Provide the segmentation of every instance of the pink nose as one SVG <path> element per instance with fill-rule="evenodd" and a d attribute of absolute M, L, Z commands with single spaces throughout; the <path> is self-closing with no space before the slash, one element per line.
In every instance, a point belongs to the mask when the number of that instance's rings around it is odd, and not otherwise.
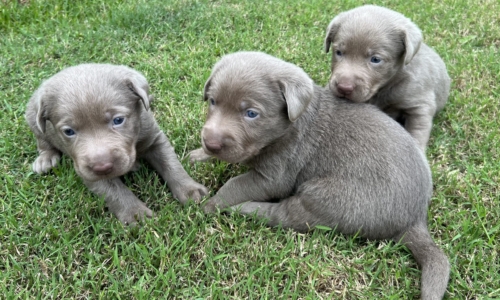
<path fill-rule="evenodd" d="M 217 153 L 222 149 L 222 143 L 218 141 L 208 140 L 204 140 L 205 147 L 206 147 L 210 152 Z"/>
<path fill-rule="evenodd" d="M 97 163 L 93 166 L 92 167 L 92 171 L 98 175 L 105 175 L 111 173 L 113 167 L 113 163 L 109 162 L 104 162 L 106 163 Z"/>
<path fill-rule="evenodd" d="M 347 95 L 351 94 L 354 90 L 354 86 L 353 84 L 345 83 L 338 83 L 337 85 L 337 89 L 340 94 Z"/>

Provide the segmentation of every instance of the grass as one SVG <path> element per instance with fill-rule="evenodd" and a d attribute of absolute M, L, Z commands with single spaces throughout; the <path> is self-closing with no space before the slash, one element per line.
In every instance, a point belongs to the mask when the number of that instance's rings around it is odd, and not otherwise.
<path fill-rule="evenodd" d="M 45 177 L 33 174 L 30 167 L 36 156 L 36 143 L 25 122 L 23 114 L 29 97 L 43 80 L 65 67 L 85 62 L 106 62 L 131 66 L 146 74 L 156 98 L 154 109 L 157 119 L 181 158 L 198 146 L 205 108 L 200 94 L 212 67 L 221 55 L 240 50 L 263 51 L 299 65 L 319 84 L 324 85 L 328 80 L 330 56 L 323 53 L 323 35 L 327 24 L 338 12 L 363 4 L 357 0 L 341 2 L 322 0 L 259 1 L 133 0 L 118 1 L 86 0 L 4 1 L 0 2 L 0 240 L 0 292 L 5 299 L 80 299 L 89 298 L 144 299 L 164 298 L 177 299 L 374 299 L 414 299 L 419 297 L 420 272 L 408 249 L 393 243 L 368 241 L 321 229 L 305 234 L 265 226 L 260 222 L 234 215 L 205 216 L 197 205 L 182 206 L 173 199 L 167 187 L 157 174 L 145 166 L 124 178 L 130 188 L 156 212 L 156 217 L 140 228 L 124 228 L 105 208 L 104 201 L 89 193 L 75 173 L 69 158 L 64 158 L 61 165 Z M 433 236 L 450 258 L 452 270 L 446 299 L 500 299 L 500 187 L 500 132 L 499 128 L 500 58 L 500 3 L 495 0 L 477 2 L 452 0 L 416 2 L 394 0 L 375 2 L 401 12 L 418 24 L 424 33 L 426 43 L 438 51 L 446 62 L 453 84 L 448 104 L 436 119 L 427 155 L 433 171 L 435 190 L 429 213 L 429 226 Z M 244 171 L 241 167 L 215 162 L 192 167 L 184 160 L 183 165 L 193 177 L 215 191 L 231 177 Z"/>

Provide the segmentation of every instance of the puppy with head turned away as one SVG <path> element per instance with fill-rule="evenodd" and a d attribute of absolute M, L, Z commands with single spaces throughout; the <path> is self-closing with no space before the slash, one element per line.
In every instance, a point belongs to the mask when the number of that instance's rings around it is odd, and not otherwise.
<path fill-rule="evenodd" d="M 421 294 L 423 299 L 441 299 L 446 291 L 450 268 L 447 257 L 431 238 L 427 226 L 427 212 L 432 193 L 431 172 L 425 157 L 415 141 L 398 123 L 372 105 L 353 102 L 335 97 L 328 89 L 317 86 L 301 68 L 266 54 L 257 52 L 237 52 L 223 57 L 215 65 L 204 89 L 204 97 L 209 107 L 206 121 L 202 130 L 202 148 L 190 152 L 192 162 L 203 161 L 212 157 L 232 163 L 241 163 L 249 166 L 250 171 L 229 180 L 205 204 L 204 209 L 208 214 L 221 210 L 228 210 L 265 219 L 270 226 L 280 226 L 303 232 L 313 229 L 318 225 L 327 226 L 347 235 L 358 235 L 370 239 L 388 239 L 400 242 L 409 248 L 422 269 Z"/>
<path fill-rule="evenodd" d="M 134 225 L 137 221 L 147 217 L 152 217 L 153 212 L 126 187 L 119 177 L 134 169 L 138 165 L 137 160 L 142 157 L 155 168 L 166 182 L 174 197 L 182 203 L 186 203 L 190 199 L 198 201 L 208 192 L 207 188 L 193 180 L 182 167 L 169 141 L 157 124 L 150 109 L 152 97 L 149 92 L 149 86 L 144 76 L 129 67 L 107 64 L 84 64 L 64 69 L 42 83 L 30 99 L 26 112 L 26 119 L 36 138 L 39 155 L 33 164 L 33 170 L 37 173 L 46 173 L 58 163 L 61 153 L 68 155 L 73 161 L 76 172 L 88 188 L 96 194 L 104 197 L 108 208 L 123 224 Z"/>
<path fill-rule="evenodd" d="M 430 135 L 435 114 L 442 110 L 448 98 L 450 89 L 450 80 L 444 63 L 438 54 L 424 43 L 420 29 L 402 14 L 386 8 L 372 5 L 366 5 L 338 14 L 327 27 L 324 45 L 326 52 L 332 51 L 331 73 L 329 88 L 335 96 L 342 97 L 355 102 L 368 102 L 374 104 L 402 124 L 405 128 L 416 140 L 421 149 L 425 151 Z"/>

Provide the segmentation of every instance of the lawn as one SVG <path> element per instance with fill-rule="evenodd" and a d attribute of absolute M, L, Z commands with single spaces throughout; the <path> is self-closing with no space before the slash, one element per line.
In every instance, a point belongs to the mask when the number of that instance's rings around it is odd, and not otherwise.
<path fill-rule="evenodd" d="M 76 174 L 68 157 L 48 175 L 40 176 L 30 170 L 36 155 L 36 142 L 24 119 L 25 106 L 34 91 L 44 79 L 66 67 L 86 62 L 102 62 L 128 65 L 142 72 L 150 82 L 155 99 L 153 109 L 161 127 L 166 133 L 189 174 L 215 192 L 230 178 L 244 171 L 243 167 L 215 161 L 191 166 L 185 158 L 189 151 L 200 146 L 200 132 L 207 106 L 202 100 L 203 86 L 214 64 L 222 55 L 241 50 L 262 51 L 299 65 L 320 85 L 325 85 L 329 76 L 330 55 L 323 53 L 324 30 L 336 13 L 361 5 L 364 1 L 298 0 L 261 1 L 132 0 L 120 1 L 90 0 L 2 1 L 0 8 L 0 298 L 7 299 L 158 299 L 415 299 L 419 297 L 420 271 L 409 251 L 401 245 L 345 236 L 326 229 L 319 229 L 303 234 L 279 228 L 267 228 L 263 223 L 237 215 L 204 215 L 197 204 L 182 206 L 173 198 L 166 185 L 152 169 L 145 166 L 124 178 L 129 187 L 156 212 L 155 218 L 134 229 L 124 227 L 107 211 L 103 200 L 91 194 Z M 423 31 L 425 41 L 443 57 L 453 82 L 449 102 L 435 120 L 427 156 L 432 169 L 435 189 L 429 212 L 429 228 L 436 242 L 449 256 L 452 268 L 446 299 L 500 299 L 500 129 L 500 4 L 497 0 L 473 1 L 450 0 L 417 2 L 395 0 L 374 2 L 401 12 L 412 19 Z"/>

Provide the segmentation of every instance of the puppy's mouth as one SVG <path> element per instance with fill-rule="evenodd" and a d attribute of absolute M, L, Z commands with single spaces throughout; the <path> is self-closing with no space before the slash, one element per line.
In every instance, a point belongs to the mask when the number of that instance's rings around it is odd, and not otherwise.
<path fill-rule="evenodd" d="M 75 158 L 74 162 L 74 166 L 77 174 L 85 180 L 91 182 L 110 179 L 122 176 L 129 172 L 134 166 L 135 156 L 134 157 L 120 158 L 115 159 L 111 161 L 92 163 L 79 162 Z"/>
<path fill-rule="evenodd" d="M 329 88 L 335 96 L 341 98 L 350 100 L 350 101 L 359 103 L 363 102 L 367 102 L 374 94 L 371 89 L 370 89 L 363 83 L 355 81 L 351 81 L 339 82 L 337 81 L 337 77 L 333 77 L 329 82 Z"/>
<path fill-rule="evenodd" d="M 220 147 L 214 147 L 209 143 L 207 144 L 204 140 L 202 143 L 202 148 L 204 149 L 205 153 L 218 159 L 231 163 L 244 163 L 252 158 L 256 155 L 256 151 L 251 147 L 243 147 L 235 145 L 229 145 L 221 144 Z"/>
<path fill-rule="evenodd" d="M 369 99 L 375 94 L 371 92 L 369 92 L 365 95 L 364 93 L 360 93 L 356 91 L 351 92 L 353 93 L 347 94 L 343 94 L 337 91 L 334 91 L 334 95 L 340 98 L 346 99 L 352 101 L 352 102 L 361 103 L 369 101 Z"/>

